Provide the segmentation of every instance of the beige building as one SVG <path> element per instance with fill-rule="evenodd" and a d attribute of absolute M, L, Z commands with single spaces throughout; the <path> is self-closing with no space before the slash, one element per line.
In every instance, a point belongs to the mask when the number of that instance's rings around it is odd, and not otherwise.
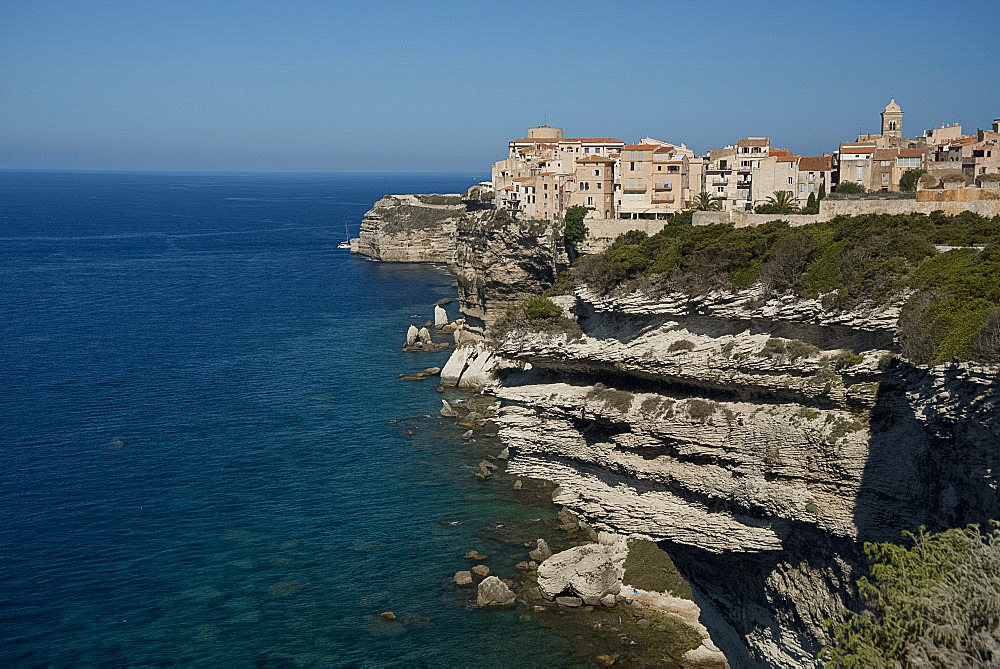
<path fill-rule="evenodd" d="M 861 186 L 868 192 L 895 192 L 899 190 L 899 181 L 906 170 L 927 168 L 927 151 L 921 148 L 905 148 L 889 147 L 883 148 L 873 145 L 863 146 L 842 144 L 839 153 L 839 182 L 851 181 Z"/>
<path fill-rule="evenodd" d="M 588 218 L 603 220 L 615 218 L 615 159 L 596 155 L 589 155 L 576 160 L 575 174 L 569 190 L 567 207 L 579 205 L 588 208 Z"/>
<path fill-rule="evenodd" d="M 828 155 L 814 157 L 810 156 L 800 156 L 798 160 L 795 196 L 801 207 L 808 202 L 809 194 L 815 193 L 818 198 L 821 185 L 827 194 L 831 191 L 833 183 L 833 157 Z"/>
<path fill-rule="evenodd" d="M 619 218 L 638 219 L 660 219 L 688 207 L 697 194 L 692 192 L 692 184 L 700 191 L 702 180 L 702 162 L 695 159 L 694 152 L 683 145 L 678 146 L 646 137 L 643 142 L 624 146 L 619 159 L 617 209 Z"/>

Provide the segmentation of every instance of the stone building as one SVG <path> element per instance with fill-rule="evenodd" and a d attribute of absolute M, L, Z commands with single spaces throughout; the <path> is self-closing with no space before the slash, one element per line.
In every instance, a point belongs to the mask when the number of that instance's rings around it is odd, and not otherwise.
<path fill-rule="evenodd" d="M 902 138 L 902 121 L 904 113 L 893 98 L 885 108 L 881 114 L 882 121 L 881 126 L 881 134 L 884 136 Z"/>
<path fill-rule="evenodd" d="M 567 207 L 579 205 L 588 208 L 588 218 L 605 220 L 615 218 L 615 159 L 596 155 L 589 155 L 577 160 L 574 177 L 569 189 Z"/>

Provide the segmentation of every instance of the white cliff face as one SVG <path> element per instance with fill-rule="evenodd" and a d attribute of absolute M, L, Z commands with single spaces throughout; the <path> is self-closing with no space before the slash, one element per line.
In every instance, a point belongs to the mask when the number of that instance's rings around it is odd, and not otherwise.
<path fill-rule="evenodd" d="M 525 331 L 511 333 L 497 346 L 496 357 L 522 364 L 525 371 L 512 371 L 510 364 L 486 388 L 502 401 L 496 422 L 509 453 L 508 472 L 557 481 L 556 499 L 602 530 L 661 541 L 685 575 L 745 647 L 751 661 L 770 666 L 809 666 L 824 641 L 823 620 L 854 600 L 854 583 L 864 562 L 859 541 L 899 539 L 900 531 L 921 525 L 952 526 L 999 516 L 994 468 L 999 466 L 997 369 L 966 365 L 922 370 L 892 359 L 898 304 L 846 312 L 827 312 L 819 301 L 764 297 L 760 292 L 716 293 L 693 299 L 682 295 L 598 297 L 584 289 L 575 308 L 587 336 L 570 341 L 564 336 Z"/>
<path fill-rule="evenodd" d="M 414 195 L 390 195 L 379 200 L 365 215 L 361 223 L 359 240 L 352 252 L 387 262 L 433 262 L 453 265 L 455 261 L 457 231 L 459 222 L 469 215 L 461 195 L 422 196 Z"/>

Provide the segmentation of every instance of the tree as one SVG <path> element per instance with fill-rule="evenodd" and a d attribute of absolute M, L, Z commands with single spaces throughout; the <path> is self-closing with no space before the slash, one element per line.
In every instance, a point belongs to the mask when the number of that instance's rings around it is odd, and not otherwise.
<path fill-rule="evenodd" d="M 828 624 L 833 642 L 819 654 L 826 666 L 847 667 L 929 666 L 948 667 L 996 666 L 1000 659 L 1000 587 L 1000 537 L 995 521 L 984 531 L 974 525 L 930 535 L 921 528 L 917 534 L 903 532 L 913 543 L 912 547 L 888 543 L 865 543 L 864 550 L 872 564 L 870 576 L 857 582 L 866 609 L 860 613 L 843 612 Z"/>
<path fill-rule="evenodd" d="M 795 205 L 795 199 L 792 192 L 782 190 L 780 191 L 775 191 L 772 196 L 768 197 L 767 204 L 773 209 L 773 213 L 781 214 L 786 213 L 793 213 L 799 210 Z"/>
<path fill-rule="evenodd" d="M 842 181 L 836 185 L 835 190 L 838 194 L 862 194 L 866 191 L 863 186 L 854 182 L 848 181 Z"/>
<path fill-rule="evenodd" d="M 698 211 L 717 211 L 721 209 L 721 198 L 711 196 L 707 191 L 701 191 L 695 201 L 695 206 Z"/>
<path fill-rule="evenodd" d="M 822 201 L 826 196 L 827 195 L 825 185 L 825 183 L 821 183 L 819 190 L 818 199 L 818 201 Z"/>
<path fill-rule="evenodd" d="M 808 197 L 806 206 L 803 210 L 803 212 L 814 213 L 818 213 L 818 201 L 816 197 L 815 193 L 810 193 Z"/>
<path fill-rule="evenodd" d="M 927 173 L 925 169 L 906 169 L 900 179 L 899 184 L 900 191 L 905 192 L 915 192 L 917 184 L 921 176 Z"/>
<path fill-rule="evenodd" d="M 584 222 L 587 211 L 585 207 L 579 205 L 575 205 L 567 208 L 564 219 L 564 238 L 567 244 L 574 246 L 585 239 L 588 233 L 588 229 Z"/>

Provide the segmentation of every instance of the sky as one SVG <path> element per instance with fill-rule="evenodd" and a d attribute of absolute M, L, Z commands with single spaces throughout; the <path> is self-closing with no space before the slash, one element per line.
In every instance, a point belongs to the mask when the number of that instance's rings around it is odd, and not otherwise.
<path fill-rule="evenodd" d="M 570 136 L 612 136 L 631 142 L 648 135 L 704 151 L 750 135 L 770 136 L 773 145 L 815 156 L 864 131 L 878 131 L 879 113 L 893 96 L 904 110 L 903 133 L 911 137 L 942 123 L 960 122 L 967 131 L 988 127 L 1000 113 L 999 42 L 994 1 L 912 2 L 626 2 L 326 2 L 233 0 L 109 1 L 0 0 L 0 169 L 232 171 L 335 171 L 488 172 L 490 163 L 506 157 L 506 143 L 546 120 Z"/>

